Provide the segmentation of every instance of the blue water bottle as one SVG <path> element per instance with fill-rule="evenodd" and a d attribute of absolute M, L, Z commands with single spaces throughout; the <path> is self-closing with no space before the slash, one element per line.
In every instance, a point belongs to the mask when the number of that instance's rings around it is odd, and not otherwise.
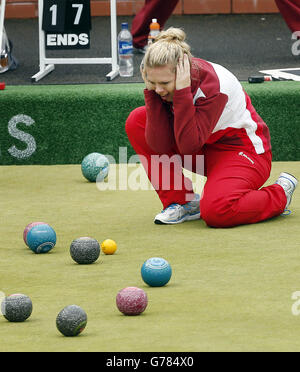
<path fill-rule="evenodd" d="M 133 76 L 133 69 L 134 71 L 133 62 L 133 51 L 132 36 L 128 28 L 128 23 L 123 22 L 125 23 L 122 23 L 122 28 L 118 36 L 118 40 L 119 62 L 119 72 L 120 76 L 125 77 L 129 77 Z"/>

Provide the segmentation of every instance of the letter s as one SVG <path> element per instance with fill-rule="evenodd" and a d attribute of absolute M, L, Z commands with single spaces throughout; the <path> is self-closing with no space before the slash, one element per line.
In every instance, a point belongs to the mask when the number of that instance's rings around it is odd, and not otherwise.
<path fill-rule="evenodd" d="M 79 36 L 79 44 L 82 45 L 88 45 L 89 41 L 88 34 L 84 33 L 81 33 Z"/>
<path fill-rule="evenodd" d="M 27 148 L 25 150 L 21 150 L 17 149 L 15 145 L 14 145 L 7 150 L 14 157 L 20 159 L 24 159 L 29 157 L 35 152 L 36 148 L 36 142 L 33 136 L 18 129 L 17 126 L 18 123 L 23 123 L 27 126 L 30 126 L 35 123 L 33 119 L 26 115 L 20 114 L 12 117 L 8 124 L 8 131 L 11 136 L 27 144 Z"/>

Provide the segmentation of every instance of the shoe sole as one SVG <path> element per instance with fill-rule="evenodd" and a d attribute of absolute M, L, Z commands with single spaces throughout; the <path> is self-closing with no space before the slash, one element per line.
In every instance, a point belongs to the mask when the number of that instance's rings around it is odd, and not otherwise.
<path fill-rule="evenodd" d="M 292 197 L 295 190 L 298 184 L 298 179 L 289 173 L 285 172 L 282 172 L 280 176 L 287 179 L 288 180 L 294 185 L 294 188 L 290 196 L 289 202 L 287 204 L 283 213 L 281 214 L 283 214 L 287 211 L 289 211 L 288 216 L 291 212 L 288 208 L 290 205 L 292 201 Z"/>
<path fill-rule="evenodd" d="M 284 172 L 282 173 L 281 173 L 280 177 L 283 177 L 289 180 L 293 183 L 295 188 L 296 188 L 298 183 L 298 179 L 292 175 L 288 173 Z"/>
<path fill-rule="evenodd" d="M 200 219 L 200 213 L 198 213 L 194 215 L 188 215 L 184 217 L 180 220 L 174 221 L 169 221 L 165 222 L 160 220 L 155 219 L 154 222 L 155 224 L 164 225 L 173 224 L 177 224 L 182 223 L 186 221 L 190 221 Z"/>

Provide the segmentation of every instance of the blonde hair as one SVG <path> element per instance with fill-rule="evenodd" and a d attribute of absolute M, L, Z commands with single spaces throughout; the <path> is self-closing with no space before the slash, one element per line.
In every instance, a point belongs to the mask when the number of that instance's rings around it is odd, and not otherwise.
<path fill-rule="evenodd" d="M 163 66 L 168 64 L 172 65 L 175 69 L 178 62 L 179 58 L 183 58 L 184 54 L 188 55 L 190 62 L 192 57 L 190 50 L 190 46 L 185 42 L 186 36 L 185 32 L 179 28 L 171 27 L 164 31 L 163 31 L 156 37 L 155 42 L 148 47 L 144 58 L 141 65 L 141 70 L 144 71 L 144 69 L 148 67 L 150 68 Z"/>

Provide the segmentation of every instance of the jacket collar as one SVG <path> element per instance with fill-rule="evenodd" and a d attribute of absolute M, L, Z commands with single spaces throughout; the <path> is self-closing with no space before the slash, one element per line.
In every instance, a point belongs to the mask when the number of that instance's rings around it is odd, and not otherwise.
<path fill-rule="evenodd" d="M 192 58 L 191 69 L 191 91 L 193 95 L 195 94 L 201 82 L 201 64 L 198 58 L 197 62 L 195 58 Z"/>

